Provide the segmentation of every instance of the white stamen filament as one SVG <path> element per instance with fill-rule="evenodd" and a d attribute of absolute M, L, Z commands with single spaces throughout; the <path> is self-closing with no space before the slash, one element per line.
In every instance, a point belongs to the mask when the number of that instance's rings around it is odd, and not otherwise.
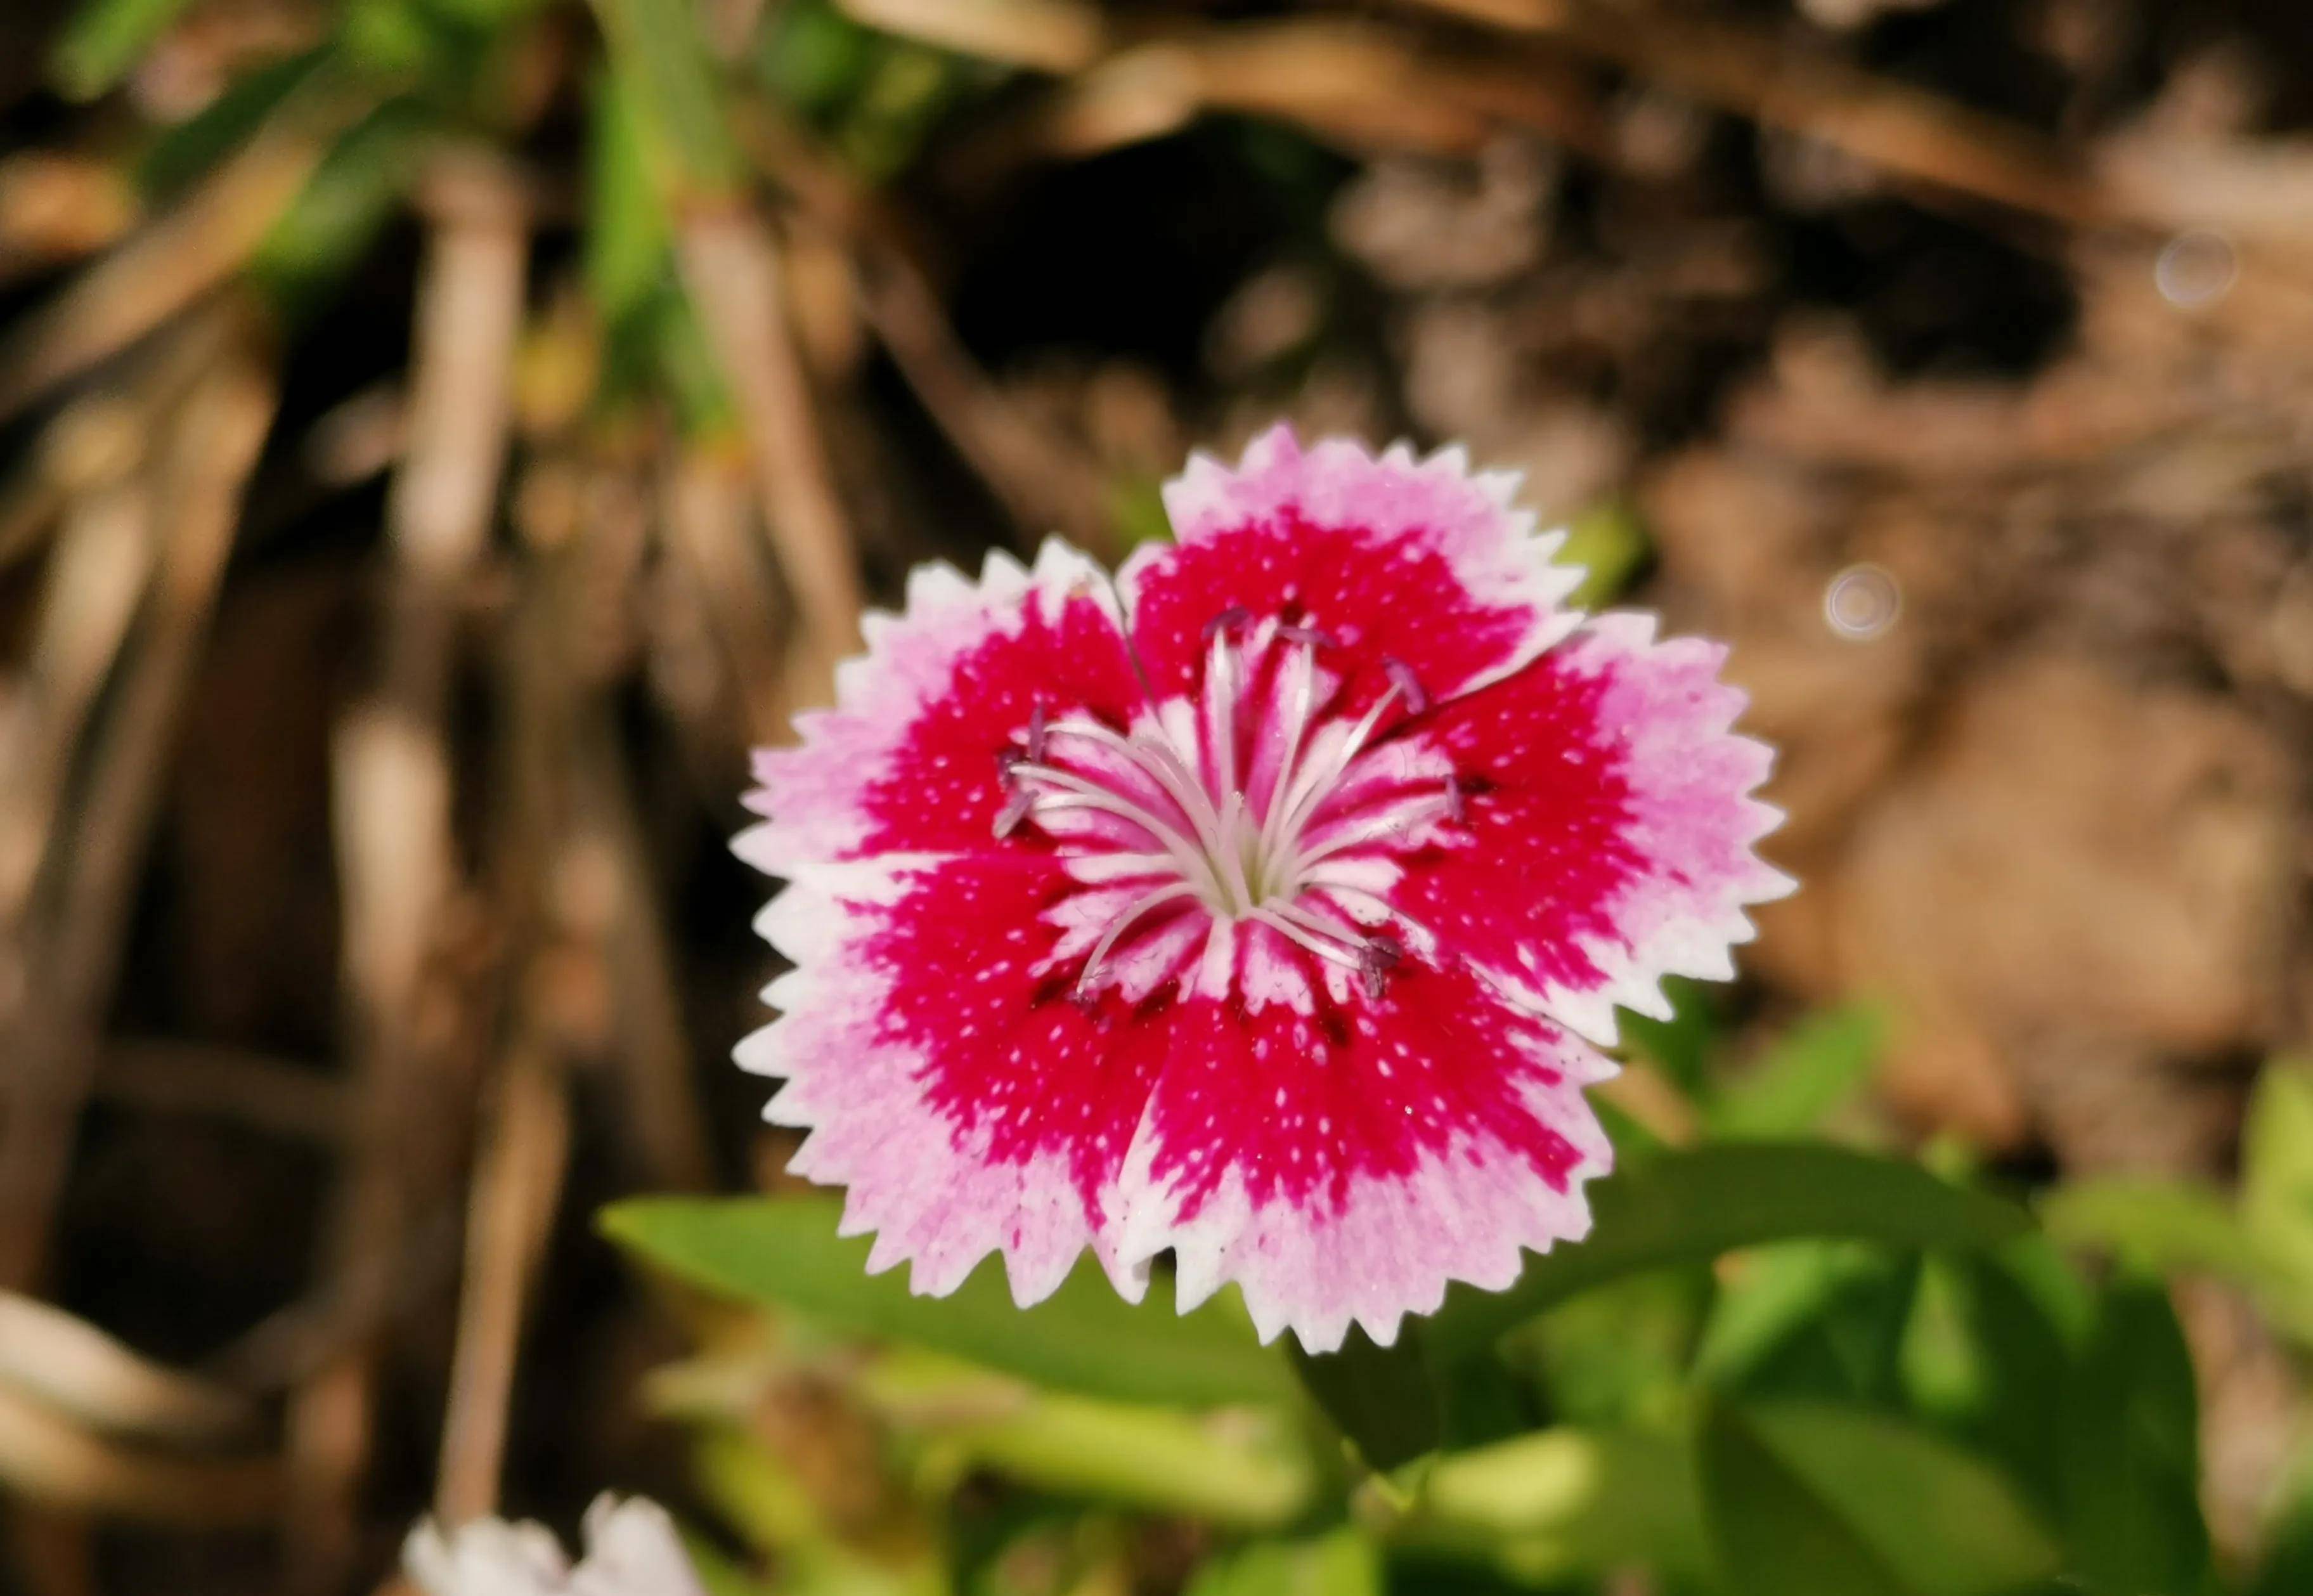
<path fill-rule="evenodd" d="M 1298 639 L 1286 666 L 1293 676 L 1287 693 L 1288 707 L 1286 737 L 1277 773 L 1271 787 L 1271 799 L 1261 827 L 1260 848 L 1264 858 L 1274 854 L 1283 830 L 1286 806 L 1277 798 L 1288 791 L 1295 764 L 1314 705 L 1315 640 Z M 1231 719 L 1236 711 L 1232 702 Z"/>
<path fill-rule="evenodd" d="M 1195 719 L 1175 724 L 1156 714 L 1151 728 L 1127 735 L 1082 715 L 1048 720 L 1041 705 L 997 763 L 1008 796 L 995 823 L 1000 838 L 1028 819 L 1081 810 L 1106 814 L 1146 833 L 1161 851 L 1113 848 L 1111 837 L 1073 830 L 1053 833 L 1086 886 L 1155 878 L 1105 921 L 1076 977 L 1076 995 L 1087 999 L 1120 942 L 1165 904 L 1193 897 L 1213 916 L 1216 930 L 1229 922 L 1255 922 L 1318 958 L 1358 973 L 1368 992 L 1376 994 L 1405 952 L 1397 939 L 1376 929 L 1399 918 L 1392 906 L 1360 885 L 1356 864 L 1325 865 L 1372 843 L 1411 840 L 1435 817 L 1462 818 L 1462 789 L 1449 772 L 1439 789 L 1379 783 L 1344 810 L 1338 804 L 1393 705 L 1417 714 L 1428 703 L 1411 671 L 1391 661 L 1386 687 L 1345 734 L 1338 721 L 1321 725 L 1316 652 L 1340 645 L 1314 627 L 1270 623 L 1251 630 L 1246 648 L 1287 649 L 1257 705 L 1250 695 L 1259 670 L 1249 670 L 1236 631 L 1249 617 L 1231 611 L 1209 626 L 1205 679 Z M 1262 792 L 1250 791 L 1238 758 L 1240 740 L 1256 749 L 1273 738 L 1278 761 Z M 1358 918 L 1347 923 L 1311 911 L 1312 891 L 1359 905 Z M 1071 760 L 1053 748 L 1074 740 L 1123 762 L 1131 778 L 1104 760 Z M 1276 717 L 1273 732 L 1244 727 L 1247 710 Z M 1193 759 L 1178 745 L 1183 736 L 1210 744 Z M 1333 808 L 1316 842 L 1311 831 Z"/>
<path fill-rule="evenodd" d="M 1296 833 L 1306 826 L 1319 804 L 1337 789 L 1344 774 L 1366 745 L 1385 711 L 1400 697 L 1400 686 L 1394 681 L 1329 758 L 1308 768 L 1286 803 L 1285 834 Z"/>
<path fill-rule="evenodd" d="M 1131 903 L 1111 921 L 1086 957 L 1075 986 L 1079 994 L 1092 992 L 1095 973 L 1124 932 L 1155 909 L 1174 899 L 1196 893 L 1196 887 L 1188 881 L 1179 881 L 1152 890 Z"/>
<path fill-rule="evenodd" d="M 1349 947 L 1315 936 L 1295 924 L 1272 905 L 1263 904 L 1253 908 L 1245 917 L 1263 924 L 1315 956 L 1350 969 L 1361 969 L 1362 962 L 1359 954 Z"/>
<path fill-rule="evenodd" d="M 1207 849 L 1218 851 L 1225 844 L 1210 797 L 1169 743 L 1144 736 L 1125 737 L 1097 723 L 1086 720 L 1068 720 L 1051 727 L 1048 735 L 1074 736 L 1118 752 L 1166 792 L 1182 811 Z"/>
<path fill-rule="evenodd" d="M 1409 837 L 1417 826 L 1430 819 L 1451 813 L 1452 805 L 1447 798 L 1439 797 L 1420 799 L 1410 806 L 1342 828 L 1321 844 L 1296 852 L 1292 869 L 1296 878 L 1306 879 L 1306 869 L 1351 848 L 1388 836 Z"/>

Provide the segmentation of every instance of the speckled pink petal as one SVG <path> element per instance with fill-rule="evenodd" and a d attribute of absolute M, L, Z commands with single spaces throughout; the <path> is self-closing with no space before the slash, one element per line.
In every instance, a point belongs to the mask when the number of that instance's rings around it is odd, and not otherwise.
<path fill-rule="evenodd" d="M 766 993 L 782 1016 L 740 1047 L 746 1067 L 783 1080 L 768 1116 L 810 1131 L 794 1168 L 848 1191 L 846 1232 L 875 1232 L 871 1268 L 910 1260 L 916 1289 L 944 1293 L 998 1251 L 1024 1304 L 1051 1292 L 1087 1247 L 1130 1296 L 1158 1254 L 1174 1255 L 1184 1304 L 1235 1283 L 1265 1336 L 1290 1328 L 1312 1351 L 1336 1347 L 1353 1323 L 1385 1343 L 1456 1281 L 1507 1285 L 1526 1251 L 1583 1235 L 1583 1182 L 1606 1169 L 1611 1151 L 1581 1092 L 1611 1068 L 1580 1037 L 1610 1038 L 1615 1004 L 1659 1012 L 1664 974 L 1725 976 L 1749 905 L 1789 888 L 1752 851 L 1776 815 L 1747 796 L 1767 770 L 1767 750 L 1730 731 L 1741 696 L 1718 682 L 1715 647 L 1657 640 L 1642 616 L 1579 621 L 1560 604 L 1575 579 L 1508 504 L 1508 478 L 1471 475 L 1460 456 L 1299 443 L 1280 428 L 1229 469 L 1200 458 L 1167 492 L 1181 543 L 1142 551 L 1113 591 L 1079 555 L 1050 544 L 1031 572 L 998 557 L 977 585 L 940 568 L 911 582 L 907 613 L 868 628 L 869 657 L 842 669 L 836 710 L 806 719 L 800 748 L 761 755 L 743 856 L 791 883 L 759 924 L 796 968 Z"/>
<path fill-rule="evenodd" d="M 764 993 L 782 1017 L 740 1045 L 742 1067 L 787 1080 L 766 1109 L 772 1122 L 812 1129 L 792 1168 L 817 1182 L 848 1186 L 844 1233 L 875 1232 L 873 1270 L 911 1259 L 914 1289 L 938 1295 L 953 1290 L 989 1251 L 1002 1252 L 1016 1300 L 1030 1304 L 1055 1290 L 1084 1248 L 1097 1242 L 1116 1172 L 1165 1053 L 1165 1027 L 1101 1023 L 1069 999 L 1067 978 L 1051 967 L 1063 931 L 1042 913 L 1069 886 L 1063 867 L 1047 858 L 948 860 L 889 869 L 856 865 L 811 871 L 790 886 L 761 917 L 758 929 L 797 966 Z M 1100 1247 L 1120 1289 L 1137 1297 L 1142 1279 Z"/>
<path fill-rule="evenodd" d="M 1612 1065 L 1573 1036 L 1507 1002 L 1466 972 L 1406 964 L 1396 968 L 1376 999 L 1354 985 L 1306 1005 L 1273 1002 L 1251 1012 L 1205 999 L 1184 1003 L 1172 1018 L 1173 1047 L 1121 1176 L 1123 1258 L 1135 1263 L 1169 1248 L 1177 1260 L 1177 1294 L 1185 1306 L 1235 1283 L 1264 1339 L 1289 1327 L 1311 1352 L 1337 1348 L 1353 1321 L 1386 1345 L 1403 1315 L 1432 1312 L 1453 1280 L 1499 1290 L 1516 1279 L 1524 1255 L 1586 1235 L 1589 1218 L 1582 1184 L 1608 1169 L 1612 1151 L 1580 1089 L 1612 1073 Z"/>
<path fill-rule="evenodd" d="M 1042 702 L 1126 715 L 1142 696 L 1120 635 L 1106 575 L 1057 539 L 1046 543 L 1031 570 L 1000 552 L 990 555 L 977 584 L 945 564 L 926 565 L 912 573 L 904 613 L 869 615 L 864 625 L 869 652 L 838 669 L 836 708 L 797 716 L 798 746 L 757 751 L 748 807 L 767 818 L 734 842 L 741 857 L 768 873 L 783 876 L 805 864 L 900 854 L 981 852 L 994 845 L 994 823 L 1006 798 L 992 761 Z"/>
<path fill-rule="evenodd" d="M 1755 935 L 1744 906 L 1785 895 L 1793 883 L 1758 858 L 1754 845 L 1780 822 L 1779 812 L 1748 796 L 1770 772 L 1772 749 L 1730 730 L 1745 697 L 1717 678 L 1724 648 L 1696 639 L 1656 641 L 1651 616 L 1618 612 L 1596 618 L 1526 671 L 1439 708 L 1419 733 L 1456 768 L 1465 823 L 1441 844 L 1403 860 L 1394 902 L 1447 949 L 1484 969 L 1517 995 L 1596 1041 L 1614 1041 L 1614 1007 L 1667 1016 L 1659 982 L 1667 974 L 1724 981 L 1734 974 L 1729 948 Z"/>
<path fill-rule="evenodd" d="M 1500 676 L 1534 658 L 1580 618 L 1562 606 L 1581 572 L 1551 562 L 1563 534 L 1535 533 L 1533 515 L 1513 508 L 1514 473 L 1471 472 L 1458 447 L 1420 459 L 1402 444 L 1376 457 L 1352 440 L 1329 439 L 1306 448 L 1282 425 L 1257 438 L 1235 469 L 1200 454 L 1164 491 L 1178 546 L 1144 548 L 1122 571 L 1137 643 L 1160 693 L 1191 691 L 1199 678 L 1209 624 L 1233 611 L 1284 620 L 1329 639 L 1323 663 L 1344 678 L 1342 707 L 1361 710 L 1397 678 L 1412 682 L 1432 701 Z"/>

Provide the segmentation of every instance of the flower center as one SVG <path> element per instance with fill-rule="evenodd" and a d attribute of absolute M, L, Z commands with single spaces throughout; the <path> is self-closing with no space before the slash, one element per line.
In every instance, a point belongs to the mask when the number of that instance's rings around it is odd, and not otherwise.
<path fill-rule="evenodd" d="M 1007 796 L 994 824 L 999 839 L 1030 824 L 1051 838 L 1097 896 L 1098 926 L 1076 979 L 1078 998 L 1090 997 L 1127 939 L 1156 939 L 1200 910 L 1211 928 L 1260 926 L 1309 954 L 1354 971 L 1375 996 L 1405 950 L 1384 928 L 1396 917 L 1383 894 L 1395 875 L 1383 856 L 1417 845 L 1438 824 L 1463 820 L 1463 791 L 1441 754 L 1411 747 L 1395 735 L 1429 703 L 1412 671 L 1389 661 L 1387 689 L 1359 716 L 1339 712 L 1341 683 L 1324 660 L 1336 644 L 1320 630 L 1230 610 L 1209 623 L 1206 669 L 1200 700 L 1158 702 L 1132 729 L 1121 731 L 1084 713 L 1051 718 L 1042 704 L 998 761 Z M 1195 957 L 1194 937 L 1174 939 L 1181 957 Z"/>

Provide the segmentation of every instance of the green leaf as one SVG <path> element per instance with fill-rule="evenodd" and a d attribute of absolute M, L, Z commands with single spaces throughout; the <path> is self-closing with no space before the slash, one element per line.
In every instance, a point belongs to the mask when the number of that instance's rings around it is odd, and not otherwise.
<path fill-rule="evenodd" d="M 2252 1243 L 2299 1291 L 2313 1295 L 2313 1071 L 2295 1063 L 2274 1061 L 2260 1072 L 2243 1128 L 2240 1216 Z"/>
<path fill-rule="evenodd" d="M 117 85 L 184 9 L 187 0 L 84 0 L 66 24 L 55 48 L 51 70 L 59 93 L 68 100 L 84 101 L 96 98 Z"/>
<path fill-rule="evenodd" d="M 2277 1504 L 2265 1529 L 2265 1556 L 2247 1588 L 2248 1596 L 2300 1596 L 2313 1589 L 2313 1444 L 2300 1443 L 2298 1455 L 2285 1472 Z"/>
<path fill-rule="evenodd" d="M 1797 1025 L 1753 1068 L 1724 1086 L 1708 1115 L 1714 1133 L 1729 1138 L 1790 1136 L 1812 1132 L 1864 1088 L 1883 1053 L 1886 1027 L 1878 1009 L 1855 1004 L 1816 1015 Z"/>
<path fill-rule="evenodd" d="M 991 1469 L 1042 1490 L 1246 1529 L 1276 1529 L 1299 1515 L 1317 1482 L 1305 1425 L 1279 1410 L 1209 1414 L 1048 1391 L 940 1354 L 903 1350 L 888 1353 L 860 1376 L 857 1389 L 893 1425 L 944 1447 L 956 1465 Z"/>
<path fill-rule="evenodd" d="M 744 168 L 725 108 L 723 88 L 692 7 L 682 0 L 594 0 L 614 66 L 632 85 L 638 126 L 663 195 L 676 207 L 687 203 L 727 203 L 743 190 Z"/>
<path fill-rule="evenodd" d="M 2253 1287 L 2262 1283 L 2265 1267 L 2235 1206 L 2213 1188 L 2181 1180 L 2150 1177 L 2115 1176 L 2073 1180 L 2043 1195 L 2036 1205 L 2043 1224 L 2052 1237 L 2065 1245 L 2109 1254 L 2135 1270 L 2157 1275 L 2199 1270 Z"/>
<path fill-rule="evenodd" d="M 846 1333 L 907 1341 L 1058 1389 L 1124 1400 L 1200 1406 L 1296 1402 L 1298 1386 L 1282 1354 L 1260 1345 L 1230 1298 L 1175 1318 L 1169 1280 L 1153 1280 L 1145 1302 L 1125 1302 L 1095 1265 L 1083 1263 L 1051 1297 L 1027 1310 L 1015 1307 L 999 1269 L 984 1265 L 947 1298 L 913 1296 L 900 1274 L 867 1274 L 868 1239 L 836 1236 L 840 1200 L 815 1195 L 747 1199 L 644 1198 L 613 1205 L 600 1219 L 604 1233 L 641 1257 L 696 1284 L 719 1293 L 783 1307 Z"/>
<path fill-rule="evenodd" d="M 377 108 L 338 140 L 263 239 L 251 261 L 251 275 L 278 301 L 295 310 L 354 268 L 390 221 L 417 174 L 431 125 L 430 116 L 413 100 L 396 100 Z"/>
<path fill-rule="evenodd" d="M 329 48 L 318 48 L 302 55 L 256 68 L 237 78 L 197 114 L 163 133 L 143 154 L 136 168 L 136 182 L 155 208 L 176 197 L 264 126 L 303 86 L 319 82 L 333 62 Z"/>
<path fill-rule="evenodd" d="M 672 232 L 652 178 L 633 90 L 622 74 L 613 69 L 599 75 L 594 89 L 588 156 L 588 203 L 584 260 L 587 287 L 605 323 L 617 327 L 640 313 L 667 279 Z"/>
<path fill-rule="evenodd" d="M 694 1450 L 694 1476 L 701 1495 L 751 1547 L 778 1560 L 780 1596 L 945 1596 L 948 1586 L 937 1553 L 933 1548 L 903 1544 L 877 1557 L 848 1543 L 787 1460 L 746 1433 L 719 1425 L 701 1434 Z"/>
<path fill-rule="evenodd" d="M 688 1532 L 683 1538 L 685 1550 L 707 1596 L 770 1596 L 766 1587 L 703 1538 Z"/>
<path fill-rule="evenodd" d="M 2197 1590 L 2208 1568 L 2208 1539 L 2199 1504 L 2196 1398 L 2190 1356 L 2164 1290 L 2153 1284 L 2124 1280 L 2107 1291 L 2095 1334 L 2067 1385 L 2062 1424 L 2062 1479 L 2064 1528 L 2071 1568 L 2098 1590 L 2118 1592 L 2188 1592 Z"/>
<path fill-rule="evenodd" d="M 1902 1349 L 1902 1375 L 1909 1403 L 1940 1431 L 2004 1466 L 2037 1503 L 2054 1512 L 2060 1503 L 2064 1394 L 2076 1347 L 2063 1314 L 2052 1310 L 2010 1254 L 2045 1241 L 2029 1237 L 2000 1254 L 1939 1257 L 1924 1261 L 1919 1292 Z"/>
<path fill-rule="evenodd" d="M 1998 1473 L 1951 1445 L 1885 1415 L 1810 1402 L 1712 1407 L 1704 1423 L 1702 1472 L 1708 1517 L 1728 1587 L 1739 1596 L 1997 1596 L 2051 1577 L 2061 1565 L 2056 1546 Z"/>
<path fill-rule="evenodd" d="M 2030 1215 L 2002 1199 L 1948 1185 L 1914 1165 L 1819 1143 L 1761 1142 L 1714 1144 L 1666 1153 L 1590 1186 L 1595 1226 L 1589 1238 L 1530 1259 L 1518 1281 L 1501 1293 L 1456 1286 L 1425 1331 L 1433 1358 L 1446 1364 L 1486 1351 L 1502 1333 L 1582 1290 L 1643 1270 L 1709 1258 L 1737 1248 L 1799 1237 L 1848 1238 L 1902 1248 L 1971 1249 L 1995 1246 L 2030 1229 Z"/>
<path fill-rule="evenodd" d="M 1363 1530 L 1347 1526 L 1314 1539 L 1259 1541 L 1206 1561 L 1185 1588 L 1184 1596 L 1383 1596 L 1386 1589 L 1379 1549 Z"/>
<path fill-rule="evenodd" d="M 1581 568 L 1586 575 L 1566 602 L 1579 609 L 1596 609 L 1621 595 L 1650 552 L 1650 542 L 1632 507 L 1623 500 L 1611 498 L 1596 502 L 1576 513 L 1567 526 L 1567 540 L 1555 556 L 1555 562 Z"/>
<path fill-rule="evenodd" d="M 1711 990 L 1701 983 L 1683 977 L 1671 977 L 1663 982 L 1663 993 L 1673 1008 L 1672 1018 L 1664 1020 L 1626 1010 L 1618 1011 L 1618 1024 L 1627 1049 L 1652 1062 L 1690 1095 L 1703 1088 L 1711 1050 L 1718 1029 Z"/>
<path fill-rule="evenodd" d="M 1703 1321 L 1717 1292 L 1710 1265 L 1698 1264 L 1632 1276 L 1593 1290 L 1561 1305 L 1502 1338 L 1499 1361 L 1530 1379 L 1544 1395 L 1549 1412 L 1564 1422 L 1596 1426 L 1627 1424 L 1662 1424 L 1684 1413 L 1690 1366 Z"/>
<path fill-rule="evenodd" d="M 1312 1355 L 1293 1342 L 1289 1348 L 1295 1368 L 1309 1393 L 1375 1470 L 1391 1470 L 1438 1447 L 1446 1438 L 1440 1385 L 1424 1352 L 1419 1321 L 1408 1318 L 1391 1346 L 1377 1346 L 1361 1327 L 1352 1327 L 1339 1352 Z"/>
<path fill-rule="evenodd" d="M 1554 1583 L 1640 1565 L 1684 1579 L 1702 1576 L 1711 1565 L 1693 1447 L 1684 1425 L 1669 1434 L 1627 1429 L 1552 1428 L 1482 1448 L 1442 1455 L 1421 1474 L 1412 1514 L 1398 1528 L 1396 1539 L 1420 1549 L 1486 1563 L 1525 1583 Z"/>
<path fill-rule="evenodd" d="M 1696 1355 L 1695 1377 L 1719 1390 L 1755 1398 L 1777 1397 L 1843 1399 L 1891 1407 L 1900 1405 L 1900 1353 L 1919 1278 L 1919 1257 L 1849 1242 L 1803 1241 L 1781 1244 L 1745 1256 L 1719 1296 Z"/>
<path fill-rule="evenodd" d="M 869 31 L 822 0 L 794 0 L 782 7 L 761 34 L 755 66 L 762 85 L 801 113 L 824 123 L 855 97 L 874 65 L 879 41 Z"/>

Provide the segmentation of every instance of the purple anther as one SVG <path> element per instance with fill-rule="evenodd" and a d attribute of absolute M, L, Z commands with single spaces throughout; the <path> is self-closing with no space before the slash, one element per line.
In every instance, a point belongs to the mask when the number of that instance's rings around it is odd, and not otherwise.
<path fill-rule="evenodd" d="M 1244 606 L 1236 605 L 1224 610 L 1207 622 L 1202 630 L 1202 641 L 1209 645 L 1217 634 L 1234 629 L 1251 619 L 1251 612 Z"/>
<path fill-rule="evenodd" d="M 1335 639 L 1321 630 L 1290 624 L 1279 624 L 1276 636 L 1287 641 L 1304 644 L 1315 649 L 1332 649 L 1339 646 Z"/>
<path fill-rule="evenodd" d="M 1466 821 L 1466 807 L 1464 792 L 1457 777 L 1449 772 L 1445 780 L 1445 793 L 1449 818 L 1458 824 Z"/>
<path fill-rule="evenodd" d="M 1384 660 L 1384 669 L 1390 681 L 1397 688 L 1404 701 L 1408 715 L 1420 715 L 1427 710 L 1430 701 L 1412 668 L 1399 660 L 1392 658 Z"/>
<path fill-rule="evenodd" d="M 1365 991 L 1369 999 L 1377 1000 L 1384 995 L 1387 974 L 1403 959 L 1403 949 L 1395 939 L 1385 935 L 1377 935 L 1368 939 L 1361 945 L 1359 955 L 1359 969 Z"/>
<path fill-rule="evenodd" d="M 1033 707 L 1027 730 L 1026 756 L 1032 762 L 1042 763 L 1044 757 L 1047 728 L 1046 712 L 1041 701 Z"/>

